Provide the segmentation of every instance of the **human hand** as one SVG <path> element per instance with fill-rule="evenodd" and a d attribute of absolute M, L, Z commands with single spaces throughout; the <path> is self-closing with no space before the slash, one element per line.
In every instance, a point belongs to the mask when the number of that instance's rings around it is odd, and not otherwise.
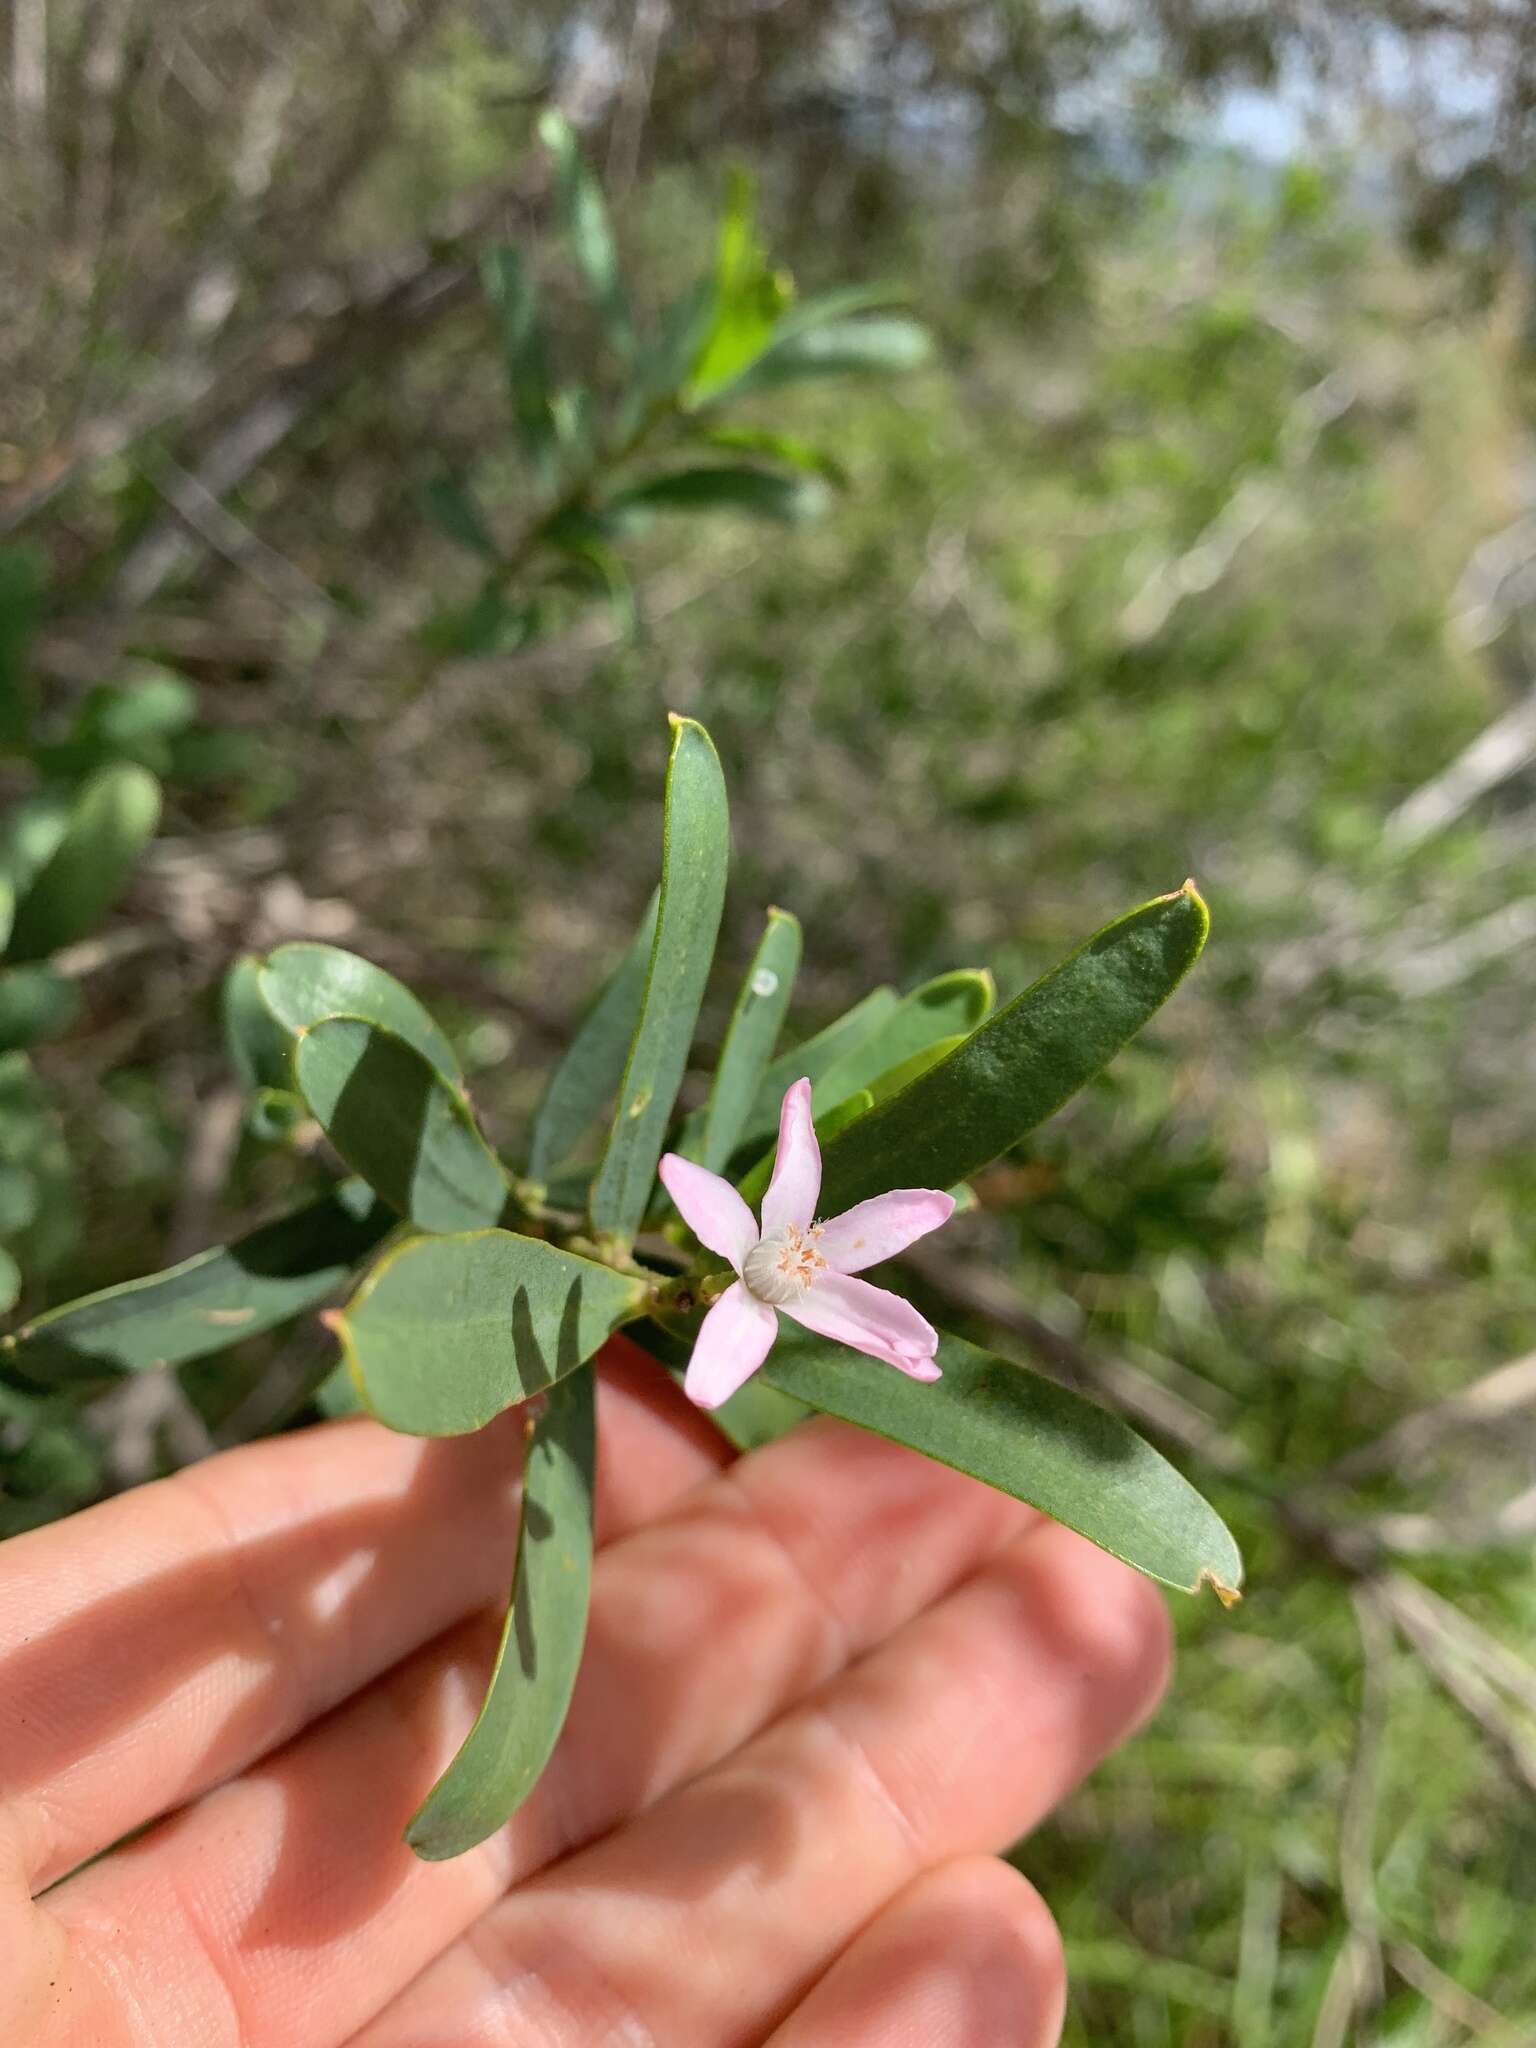
<path fill-rule="evenodd" d="M 452 1863 L 423 1864 L 401 1842 L 402 1827 L 469 1728 L 495 1643 L 515 1536 L 516 1415 L 471 1438 L 422 1443 L 355 1419 L 237 1450 L 0 1547 L 0 2039 L 10 2048 L 598 2048 L 984 2048 L 1056 2039 L 1064 1971 L 1050 1915 L 1025 1879 L 989 1856 L 1025 1832 L 1152 1709 L 1167 1671 L 1167 1618 L 1153 1587 L 1080 1539 L 981 1485 L 844 1425 L 818 1419 L 743 1460 L 627 1344 L 612 1344 L 603 1364 L 598 1561 L 586 1658 L 563 1739 L 534 1794 L 502 1833 Z"/>

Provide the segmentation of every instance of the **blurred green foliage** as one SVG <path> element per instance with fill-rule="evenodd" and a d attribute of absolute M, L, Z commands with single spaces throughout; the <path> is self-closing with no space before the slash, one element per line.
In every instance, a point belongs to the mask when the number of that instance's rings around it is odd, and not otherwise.
<path fill-rule="evenodd" d="M 865 992 L 984 958 L 1009 996 L 1091 919 L 1194 873 L 1216 911 L 1220 939 L 1168 1020 L 981 1185 L 979 1212 L 952 1225 L 956 1259 L 1003 1273 L 1048 1328 L 1174 1393 L 1236 1456 L 1226 1471 L 1165 1440 L 1234 1525 L 1250 1565 L 1243 1608 L 1185 1607 L 1177 1690 L 1150 1732 L 1018 1854 L 1063 1921 L 1075 1988 L 1067 2039 L 1077 2047 L 1298 2048 L 1313 2040 L 1349 1926 L 1339 1867 L 1340 1814 L 1357 1780 L 1362 1648 L 1345 1574 L 1276 1511 L 1276 1498 L 1321 1502 L 1345 1524 L 1418 1519 L 1411 1570 L 1508 1646 L 1536 1634 L 1528 1543 L 1487 1532 L 1495 1509 L 1531 1483 L 1536 1446 L 1521 1413 L 1336 1488 L 1320 1476 L 1404 1416 L 1536 1346 L 1530 943 L 1536 840 L 1523 770 L 1419 838 L 1388 821 L 1529 686 L 1519 588 L 1479 571 L 1482 544 L 1527 520 L 1529 361 L 1522 285 L 1417 187 L 1416 265 L 1374 177 L 1343 159 L 1270 170 L 1205 142 L 1070 134 L 1018 100 L 959 160 L 785 123 L 748 134 L 770 267 L 737 238 L 718 260 L 742 284 L 742 323 L 779 302 L 781 260 L 810 298 L 855 276 L 898 279 L 938 358 L 903 384 L 749 391 L 712 455 L 849 481 L 829 519 L 784 527 L 619 521 L 625 585 L 605 552 L 542 593 L 541 638 L 483 603 L 481 518 L 504 549 L 553 503 L 509 437 L 484 304 L 467 288 L 450 316 L 343 379 L 221 497 L 238 526 L 151 585 L 138 551 L 164 527 L 174 465 L 195 470 L 222 418 L 180 417 L 67 480 L 30 523 L 50 558 L 37 715 L 49 750 L 6 794 L 128 760 L 166 780 L 166 830 L 131 908 L 154 942 L 90 972 L 70 1035 L 0 1056 L 0 1096 L 40 1189 L 76 1162 L 78 1193 L 39 1206 L 36 1305 L 146 1269 L 288 1202 L 315 1177 L 302 1127 L 275 1145 L 249 1129 L 187 1215 L 185 1161 L 227 1085 L 213 1018 L 225 965 L 287 935 L 340 939 L 409 974 L 447 1021 L 488 1130 L 524 1129 L 558 1037 L 644 910 L 666 704 L 707 716 L 733 789 L 739 874 L 702 1041 L 718 1046 L 764 902 L 792 903 L 807 935 L 794 1024 L 814 1029 Z M 1389 1968 L 1368 2039 L 1414 2048 L 1466 2035 L 1389 1955 L 1408 1943 L 1528 2035 L 1536 2025 L 1528 1908 L 1536 1850 L 1531 1787 L 1398 1640 L 1370 1829 Z M 530 67 L 459 20 L 404 65 L 390 140 L 324 227 L 332 280 L 532 143 Z M 652 152 L 616 210 L 639 330 L 653 335 L 710 258 L 717 196 L 659 110 Z M 626 324 L 596 329 L 577 289 L 606 259 L 528 234 L 561 386 L 613 396 Z M 7 1476 L 22 1506 L 94 1492 L 104 1452 L 36 1414 Z M 81 347 L 115 398 L 149 382 L 156 351 L 128 321 Z M 216 1437 L 240 1397 L 188 1368 L 187 1390 Z M 35 369 L 30 416 L 67 448 L 68 404 Z M 197 722 L 156 726 L 180 680 L 196 690 Z M 277 261 L 264 244 L 244 289 L 265 304 Z M 1232 60 L 1205 9 L 1201 62 Z M 575 446 L 586 409 L 549 404 Z"/>

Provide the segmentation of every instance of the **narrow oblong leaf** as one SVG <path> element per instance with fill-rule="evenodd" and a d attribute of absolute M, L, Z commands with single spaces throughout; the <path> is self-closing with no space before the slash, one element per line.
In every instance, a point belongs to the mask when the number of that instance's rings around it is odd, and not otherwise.
<path fill-rule="evenodd" d="M 500 549 L 466 480 L 459 474 L 442 472 L 426 481 L 419 492 L 422 511 L 442 533 L 485 561 L 496 562 L 500 557 Z"/>
<path fill-rule="evenodd" d="M 818 1033 L 774 1058 L 765 1072 L 743 1135 L 743 1141 L 766 1141 L 776 1131 L 783 1094 L 793 1082 L 803 1077 L 815 1084 L 848 1051 L 868 1038 L 899 1003 L 895 989 L 880 985 Z"/>
<path fill-rule="evenodd" d="M 910 318 L 891 315 L 828 322 L 775 341 L 735 379 L 730 389 L 732 397 L 817 377 L 859 375 L 892 375 L 906 373 L 925 367 L 933 358 L 933 343 L 926 329 Z"/>
<path fill-rule="evenodd" d="M 817 1107 L 833 1105 L 858 1088 L 868 1087 L 941 1039 L 970 1033 L 986 1019 L 995 997 L 995 985 L 986 970 L 963 969 L 941 974 L 904 996 L 870 1033 L 813 1080 L 813 1102 Z"/>
<path fill-rule="evenodd" d="M 1206 906 L 1191 883 L 1114 921 L 981 1026 L 945 1059 L 875 1108 L 828 1147 L 823 1160 L 822 1211 L 832 1215 L 887 1189 L 906 1186 L 952 1188 L 1047 1118 L 1100 1070 L 1170 996 L 1200 953 L 1210 923 Z"/>
<path fill-rule="evenodd" d="M 551 1386 L 542 1412 L 530 1420 L 524 1459 L 520 1523 L 511 1601 L 486 1694 L 477 1719 L 454 1759 L 406 1828 L 405 1841 L 423 1859 L 440 1860 L 464 1853 L 501 1827 L 535 1787 L 564 1725 L 585 1642 L 592 1573 L 596 1448 L 595 1375 L 583 1368 Z"/>
<path fill-rule="evenodd" d="M 41 958 L 89 934 L 119 897 L 160 818 L 160 785 L 151 773 L 134 764 L 120 763 L 105 767 L 87 779 L 74 798 L 56 845 L 19 897 L 9 948 L 10 956 L 19 962 Z"/>
<path fill-rule="evenodd" d="M 370 1412 L 393 1429 L 426 1436 L 460 1434 L 480 1428 L 505 1409 L 543 1390 L 590 1358 L 612 1331 L 641 1313 L 651 1284 L 645 1279 L 506 1230 L 492 1229 L 461 1234 L 411 1238 L 381 1258 L 334 1323 L 359 1392 Z"/>
<path fill-rule="evenodd" d="M 868 1086 L 872 1103 L 880 1102 L 899 1092 L 915 1079 L 963 1044 L 969 1034 L 961 1033 L 940 1038 L 876 1077 Z"/>
<path fill-rule="evenodd" d="M 65 1030 L 79 1011 L 79 994 L 74 984 L 46 965 L 36 964 L 0 970 L 0 1054 L 20 1049 Z"/>
<path fill-rule="evenodd" d="M 861 314 L 890 311 L 901 306 L 907 295 L 901 285 L 888 281 L 883 283 L 865 283 L 836 287 L 798 299 L 782 316 L 775 330 L 775 346 L 811 331 L 835 323 L 844 323 Z"/>
<path fill-rule="evenodd" d="M 230 1244 L 203 1252 L 172 1268 L 89 1295 L 44 1314 L 0 1342 L 0 1366 L 23 1379 L 46 1386 L 110 1380 L 124 1374 L 172 1366 L 209 1355 L 298 1315 L 329 1296 L 393 1225 L 394 1217 L 361 1181 L 348 1181 L 313 1203 Z"/>
<path fill-rule="evenodd" d="M 547 340 L 538 307 L 537 287 L 517 250 L 508 245 L 499 245 L 488 251 L 481 269 L 485 291 L 498 315 L 508 382 L 518 435 L 539 476 L 546 481 L 552 474 L 558 445 L 551 407 Z"/>
<path fill-rule="evenodd" d="M 709 446 L 729 451 L 761 455 L 805 474 L 819 477 L 836 489 L 846 489 L 849 480 L 846 470 L 831 453 L 798 436 L 762 428 L 714 425 L 702 419 L 697 422 L 696 437 Z"/>
<path fill-rule="evenodd" d="M 551 1077 L 534 1117 L 527 1173 L 533 1181 L 544 1183 L 569 1157 L 618 1092 L 641 1006 L 656 928 L 659 892 L 653 892 L 639 925 L 622 959 L 582 1022 Z"/>
<path fill-rule="evenodd" d="M 570 122 L 557 110 L 549 109 L 539 119 L 539 134 L 554 164 L 556 191 L 565 230 L 575 259 L 603 321 L 605 334 L 617 353 L 627 361 L 636 347 L 633 320 L 607 209 L 599 183 L 584 160 Z"/>
<path fill-rule="evenodd" d="M 299 941 L 277 946 L 258 969 L 258 989 L 271 1014 L 295 1037 L 327 1016 L 343 1015 L 361 1018 L 407 1041 L 449 1081 L 458 1083 L 463 1075 L 451 1044 L 420 1001 L 401 982 L 356 954 L 321 942 Z"/>
<path fill-rule="evenodd" d="M 715 322 L 718 290 L 713 274 L 700 278 L 662 312 L 654 340 L 642 348 L 636 360 L 633 388 L 626 402 L 622 402 L 617 420 L 620 441 L 633 434 L 650 408 L 677 403 L 680 390 L 692 377 Z"/>
<path fill-rule="evenodd" d="M 641 515 L 672 513 L 727 512 L 788 523 L 819 516 L 830 504 L 829 492 L 821 478 L 789 475 L 747 464 L 721 463 L 678 469 L 639 481 L 609 494 L 601 508 L 604 518 L 629 525 Z"/>
<path fill-rule="evenodd" d="M 751 174 L 739 166 L 730 173 L 717 241 L 712 300 L 712 319 L 705 333 L 682 402 L 691 409 L 707 405 L 738 381 L 744 369 L 757 359 L 774 334 L 778 322 L 792 298 L 791 281 L 772 268 L 756 229 L 756 188 Z"/>
<path fill-rule="evenodd" d="M 408 1042 L 360 1018 L 325 1017 L 300 1036 L 294 1056 L 294 1073 L 302 1094 L 341 1158 L 401 1214 L 422 1229 L 445 1233 L 489 1226 L 500 1220 L 510 1192 L 502 1168 L 479 1132 L 467 1100 Z"/>
<path fill-rule="evenodd" d="M 740 989 L 727 1031 L 706 1108 L 696 1156 L 710 1171 L 721 1173 L 739 1143 L 787 1012 L 802 952 L 802 936 L 798 920 L 783 910 L 770 907 L 766 927 Z"/>
<path fill-rule="evenodd" d="M 661 887 L 657 921 L 639 1019 L 626 1063 L 619 1099 L 603 1159 L 590 1191 L 589 1215 L 598 1236 L 629 1240 L 645 1215 L 665 1134 L 685 1067 L 719 928 L 729 857 L 729 821 L 724 779 L 712 741 L 699 723 L 673 715 L 673 745 L 667 777 Z"/>
<path fill-rule="evenodd" d="M 759 1377 L 782 1393 L 898 1442 L 1029 1503 L 1154 1579 L 1191 1592 L 1209 1581 L 1225 1599 L 1241 1587 L 1242 1564 L 1235 1542 L 1217 1513 L 1168 1461 L 1117 1417 L 1022 1366 L 942 1333 L 936 1358 L 944 1377 L 927 1385 L 786 1324 Z"/>

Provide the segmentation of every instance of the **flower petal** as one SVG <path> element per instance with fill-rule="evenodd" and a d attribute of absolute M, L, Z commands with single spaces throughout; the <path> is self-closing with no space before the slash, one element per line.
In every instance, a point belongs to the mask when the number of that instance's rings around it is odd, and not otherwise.
<path fill-rule="evenodd" d="M 759 1239 L 758 1225 L 747 1203 L 728 1181 L 699 1165 L 669 1152 L 659 1162 L 658 1175 L 686 1224 L 705 1247 L 728 1261 L 739 1274 L 746 1256 Z"/>
<path fill-rule="evenodd" d="M 933 1381 L 942 1375 L 934 1360 L 938 1334 L 904 1298 L 868 1283 L 833 1271 L 819 1275 L 807 1291 L 792 1302 L 783 1304 L 782 1311 L 806 1328 L 891 1364 L 916 1379 Z"/>
<path fill-rule="evenodd" d="M 805 1231 L 813 1223 L 821 1182 L 821 1158 L 812 1117 L 812 1087 L 808 1078 L 794 1082 L 783 1097 L 778 1145 L 772 1178 L 762 1204 L 762 1229 L 765 1236 L 789 1225 Z"/>
<path fill-rule="evenodd" d="M 952 1195 L 934 1190 L 902 1189 L 871 1198 L 823 1224 L 815 1248 L 834 1271 L 851 1275 L 897 1254 L 914 1241 L 947 1223 L 955 1205 Z"/>
<path fill-rule="evenodd" d="M 732 1284 L 707 1313 L 699 1332 L 685 1377 L 684 1390 L 688 1398 L 703 1408 L 714 1408 L 726 1400 L 761 1366 L 777 1335 L 777 1317 L 773 1309 L 756 1298 L 740 1281 Z"/>

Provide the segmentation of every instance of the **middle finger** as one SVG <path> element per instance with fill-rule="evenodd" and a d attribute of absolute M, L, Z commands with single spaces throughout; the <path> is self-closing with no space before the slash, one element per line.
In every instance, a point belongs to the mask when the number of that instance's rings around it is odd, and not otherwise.
<path fill-rule="evenodd" d="M 659 1523 L 608 1548 L 599 1559 L 587 1652 L 566 1732 L 538 1789 L 507 1830 L 451 1864 L 421 1864 L 399 1841 L 402 1826 L 467 1730 L 492 1639 L 488 1630 L 451 1635 L 248 1775 L 59 1888 L 49 1902 L 78 1941 L 113 1943 L 112 1968 L 143 1978 L 165 2037 L 257 2048 L 300 2041 L 313 2048 L 346 2038 L 514 1881 L 609 1827 L 725 1753 L 858 1652 L 923 1609 L 1028 1521 L 1028 1512 L 986 1488 L 844 1425 L 816 1422 L 732 1468 Z"/>

